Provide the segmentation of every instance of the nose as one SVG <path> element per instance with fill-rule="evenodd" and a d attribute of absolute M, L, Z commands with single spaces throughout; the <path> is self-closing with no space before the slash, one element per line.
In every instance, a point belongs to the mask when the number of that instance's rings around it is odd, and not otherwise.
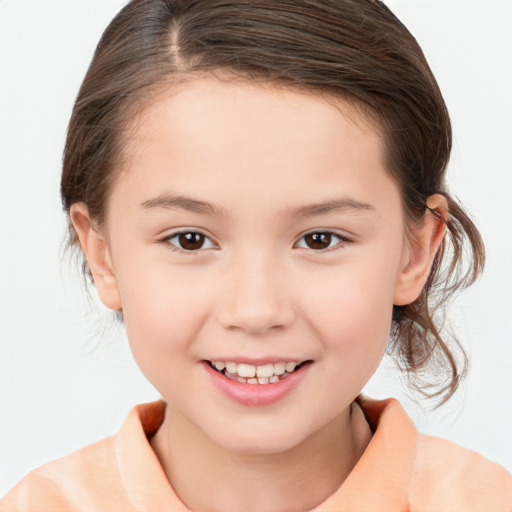
<path fill-rule="evenodd" d="M 286 285 L 286 271 L 277 264 L 275 258 L 252 257 L 241 258 L 235 262 L 231 262 L 229 270 L 225 275 L 221 301 L 219 307 L 219 321 L 224 328 L 231 330 L 238 330 L 253 335 L 260 335 L 272 330 L 282 329 L 290 325 L 294 320 L 293 295 L 292 289 Z"/>

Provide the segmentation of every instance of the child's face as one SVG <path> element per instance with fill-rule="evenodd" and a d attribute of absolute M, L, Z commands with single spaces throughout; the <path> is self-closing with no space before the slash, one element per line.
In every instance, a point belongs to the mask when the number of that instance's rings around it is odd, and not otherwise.
<path fill-rule="evenodd" d="M 194 430 L 230 450 L 249 453 L 266 453 L 287 450 L 348 416 L 349 406 L 379 365 L 387 340 L 394 301 L 401 301 L 410 253 L 404 231 L 404 219 L 398 187 L 384 169 L 381 137 L 352 108 L 339 101 L 340 109 L 313 95 L 211 79 L 199 79 L 160 99 L 144 112 L 126 152 L 126 170 L 115 184 L 108 204 L 106 230 L 113 275 L 105 284 L 97 277 L 98 293 L 110 307 L 122 308 L 130 345 L 143 372 L 169 403 L 170 412 L 198 429 Z M 209 366 L 216 361 L 254 364 L 309 361 L 299 371 L 275 384 L 235 384 Z"/>

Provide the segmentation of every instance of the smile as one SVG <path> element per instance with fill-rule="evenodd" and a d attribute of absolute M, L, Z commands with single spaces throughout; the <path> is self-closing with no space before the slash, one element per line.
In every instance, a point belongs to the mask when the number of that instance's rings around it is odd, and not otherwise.
<path fill-rule="evenodd" d="M 243 363 L 216 361 L 208 361 L 209 365 L 215 370 L 231 380 L 245 384 L 261 384 L 263 385 L 276 383 L 285 379 L 309 361 L 295 362 L 280 362 L 262 365 L 254 365 Z"/>

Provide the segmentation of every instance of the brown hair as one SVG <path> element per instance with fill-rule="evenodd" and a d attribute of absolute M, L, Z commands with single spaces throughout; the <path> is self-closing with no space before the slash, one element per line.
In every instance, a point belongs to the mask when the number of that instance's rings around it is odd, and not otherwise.
<path fill-rule="evenodd" d="M 413 388 L 442 402 L 453 394 L 466 370 L 467 358 L 457 339 L 441 336 L 443 306 L 453 293 L 473 283 L 484 267 L 484 249 L 480 235 L 465 211 L 446 191 L 445 174 L 452 143 L 449 115 L 437 83 L 416 40 L 382 2 L 371 0 L 132 0 L 119 13 L 104 32 L 77 98 L 69 126 L 64 156 L 61 192 L 64 208 L 68 213 L 72 204 L 82 202 L 86 204 L 93 219 L 101 225 L 109 192 L 119 166 L 124 134 L 135 114 L 165 86 L 196 75 L 224 71 L 240 79 L 275 83 L 349 101 L 371 117 L 380 129 L 385 139 L 387 167 L 401 189 L 405 214 L 409 222 L 419 222 L 426 211 L 426 200 L 433 193 L 442 193 L 449 204 L 448 234 L 436 257 L 427 283 L 421 295 L 413 304 L 394 308 L 389 349 L 406 373 Z M 70 225 L 70 245 L 77 245 L 76 235 Z"/>

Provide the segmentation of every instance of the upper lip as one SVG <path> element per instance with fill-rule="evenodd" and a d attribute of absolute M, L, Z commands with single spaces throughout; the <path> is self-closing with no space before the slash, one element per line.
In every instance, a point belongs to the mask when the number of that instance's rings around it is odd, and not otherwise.
<path fill-rule="evenodd" d="M 270 357 L 254 358 L 228 356 L 227 358 L 221 357 L 210 359 L 206 359 L 206 361 L 211 362 L 215 362 L 219 361 L 224 362 L 233 362 L 239 364 L 245 364 L 257 366 L 261 366 L 269 364 L 283 363 L 294 362 L 299 363 L 303 363 L 312 360 L 307 358 L 297 358 L 274 356 Z"/>

